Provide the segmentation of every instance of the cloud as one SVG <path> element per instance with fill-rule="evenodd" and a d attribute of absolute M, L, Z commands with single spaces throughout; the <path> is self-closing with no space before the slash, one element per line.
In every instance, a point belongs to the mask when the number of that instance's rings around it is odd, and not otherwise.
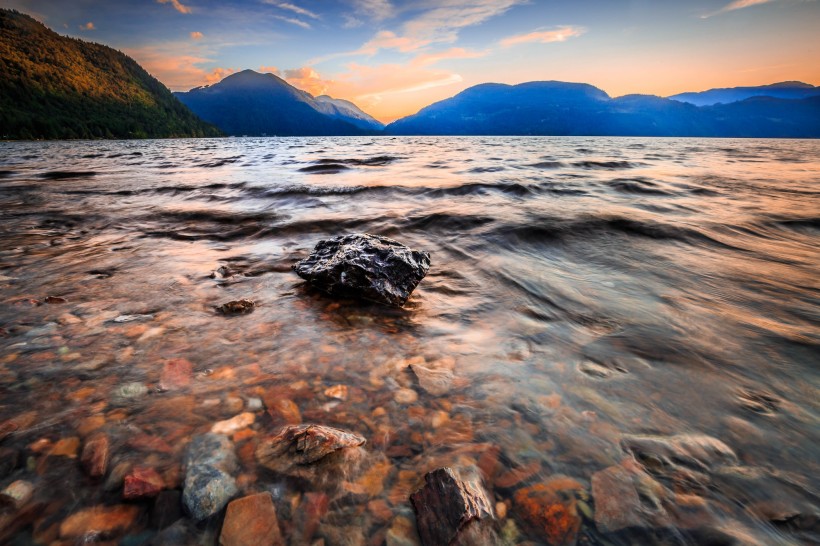
<path fill-rule="evenodd" d="M 177 91 L 186 91 L 192 88 L 217 82 L 226 76 L 239 70 L 238 69 L 218 67 L 209 70 L 201 67 L 214 61 L 196 52 L 196 48 L 190 45 L 190 42 L 167 43 L 163 46 L 149 46 L 140 48 L 124 49 L 125 53 L 136 60 L 151 74 L 171 89 Z"/>
<path fill-rule="evenodd" d="M 379 22 L 392 18 L 395 14 L 395 9 L 389 0 L 354 0 L 354 8 L 356 13 L 366 17 L 374 21 Z"/>
<path fill-rule="evenodd" d="M 281 74 L 280 73 L 279 69 L 275 66 L 263 66 L 265 65 L 258 67 L 258 71 L 261 73 L 271 73 L 277 75 Z"/>
<path fill-rule="evenodd" d="M 538 30 L 528 33 L 510 36 L 499 41 L 501 46 L 508 47 L 524 43 L 542 43 L 563 42 L 570 38 L 581 36 L 587 30 L 581 27 L 566 26 L 555 29 L 549 30 Z"/>
<path fill-rule="evenodd" d="M 774 0 L 734 0 L 719 10 L 702 16 L 701 18 L 705 19 L 724 13 L 762 4 L 773 2 Z"/>
<path fill-rule="evenodd" d="M 190 38 L 194 40 L 199 40 L 203 38 L 204 36 L 202 32 L 195 31 L 190 33 Z"/>
<path fill-rule="evenodd" d="M 284 70 L 282 76 L 290 84 L 315 96 L 326 94 L 328 90 L 334 83 L 333 81 L 324 79 L 311 67 L 303 67 L 301 68 Z"/>
<path fill-rule="evenodd" d="M 166 4 L 170 3 L 174 8 L 177 11 L 183 14 L 188 14 L 192 13 L 191 8 L 182 4 L 179 0 L 155 0 L 161 4 Z"/>
<path fill-rule="evenodd" d="M 89 21 L 85 24 L 78 27 L 82 30 L 90 31 L 91 30 L 95 30 L 96 28 L 94 24 L 94 23 Z"/>
<path fill-rule="evenodd" d="M 301 20 L 293 18 L 283 16 L 279 15 L 273 15 L 274 18 L 278 19 L 283 21 L 306 29 L 310 29 L 312 28 L 310 24 Z"/>
<path fill-rule="evenodd" d="M 444 60 L 457 59 L 470 59 L 483 57 L 487 55 L 490 51 L 472 51 L 462 48 L 452 48 L 448 50 L 435 53 L 430 53 L 418 55 L 411 61 L 411 65 L 416 66 L 426 66 L 434 64 Z"/>
<path fill-rule="evenodd" d="M 314 19 L 320 19 L 319 15 L 311 11 L 291 3 L 285 2 L 281 2 L 273 0 L 263 0 L 264 3 L 277 7 L 281 9 L 290 11 L 299 15 L 305 16 Z"/>

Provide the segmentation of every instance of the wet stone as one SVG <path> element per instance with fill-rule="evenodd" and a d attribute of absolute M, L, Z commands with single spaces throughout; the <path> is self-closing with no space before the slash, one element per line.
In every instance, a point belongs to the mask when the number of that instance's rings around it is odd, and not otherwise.
<path fill-rule="evenodd" d="M 477 479 L 464 480 L 451 469 L 444 466 L 425 475 L 425 485 L 409 497 L 416 514 L 417 526 L 422 542 L 425 546 L 432 546 L 446 544 L 493 544 L 492 529 L 482 523 L 493 519 L 493 508 L 487 494 Z"/>
<path fill-rule="evenodd" d="M 163 478 L 152 468 L 138 466 L 132 469 L 130 473 L 124 477 L 123 498 L 127 500 L 131 500 L 143 498 L 155 497 L 164 489 L 165 485 Z"/>
<path fill-rule="evenodd" d="M 239 430 L 245 429 L 255 422 L 255 413 L 246 412 L 238 415 L 230 419 L 214 423 L 211 429 L 211 433 L 222 434 L 231 434 Z"/>
<path fill-rule="evenodd" d="M 273 471 L 285 474 L 299 474 L 300 468 L 317 462 L 335 452 L 363 445 L 367 441 L 362 437 L 356 434 L 333 428 L 319 425 L 294 425 L 285 427 L 277 434 L 260 442 L 256 450 L 256 458 L 260 464 Z"/>
<path fill-rule="evenodd" d="M 0 493 L 0 507 L 5 506 L 10 506 L 15 509 L 18 509 L 27 503 L 33 497 L 34 487 L 30 482 L 23 480 L 17 480 L 5 487 Z"/>
<path fill-rule="evenodd" d="M 247 314 L 252 312 L 256 304 L 252 300 L 246 299 L 237 300 L 228 302 L 216 307 L 217 311 L 225 315 L 234 315 Z"/>
<path fill-rule="evenodd" d="M 182 517 L 182 492 L 178 490 L 167 490 L 159 493 L 154 503 L 150 519 L 152 527 L 159 529 L 164 529 L 171 525 Z"/>
<path fill-rule="evenodd" d="M 630 527 L 663 527 L 668 523 L 665 512 L 658 503 L 646 502 L 650 498 L 646 492 L 660 487 L 651 477 L 638 468 L 632 461 L 624 465 L 615 465 L 594 474 L 591 479 L 593 498 L 595 502 L 594 520 L 597 528 L 601 531 L 607 533 L 617 532 Z M 641 500 L 642 495 L 645 500 Z"/>
<path fill-rule="evenodd" d="M 100 478 L 105 476 L 110 458 L 110 443 L 108 437 L 104 434 L 95 434 L 85 442 L 81 457 L 81 463 L 87 474 L 93 478 Z"/>
<path fill-rule="evenodd" d="M 629 435 L 622 438 L 621 445 L 628 451 L 632 452 L 641 463 L 651 472 L 665 472 L 682 465 L 686 467 L 702 471 L 707 471 L 712 468 L 723 465 L 734 465 L 738 463 L 738 458 L 734 451 L 722 441 L 706 435 L 694 434 L 683 434 L 668 437 L 656 436 L 635 436 Z"/>
<path fill-rule="evenodd" d="M 412 292 L 427 273 L 430 266 L 430 253 L 414 250 L 390 238 L 364 234 L 351 234 L 319 241 L 308 258 L 296 263 L 293 267 L 296 273 L 316 288 L 331 295 L 345 297 L 356 297 L 386 305 L 400 307 L 404 305 Z"/>
<path fill-rule="evenodd" d="M 162 390 L 170 390 L 179 389 L 190 385 L 193 377 L 193 364 L 185 358 L 175 358 L 165 362 L 161 376 L 159 385 Z"/>
<path fill-rule="evenodd" d="M 194 438 L 189 446 L 186 456 L 186 471 L 183 492 L 183 504 L 190 515 L 197 520 L 202 520 L 219 512 L 239 490 L 231 473 L 237 469 L 237 462 L 233 444 L 225 436 L 214 434 L 204 434 Z"/>
<path fill-rule="evenodd" d="M 219 541 L 221 546 L 242 546 L 247 545 L 270 546 L 278 546 L 284 544 L 280 531 L 276 512 L 270 493 L 265 492 L 241 498 L 233 501 L 228 505 Z"/>
<path fill-rule="evenodd" d="M 582 490 L 582 486 L 572 478 L 554 477 L 545 482 L 518 490 L 514 496 L 514 508 L 521 518 L 534 532 L 534 536 L 542 537 L 549 546 L 571 546 L 576 544 L 581 526 L 581 518 L 577 509 L 576 491 Z"/>
<path fill-rule="evenodd" d="M 102 538 L 109 538 L 119 535 L 134 524 L 139 513 L 139 507 L 131 505 L 118 505 L 116 506 L 98 506 L 82 510 L 71 515 L 60 524 L 59 535 L 63 539 L 90 540 Z"/>

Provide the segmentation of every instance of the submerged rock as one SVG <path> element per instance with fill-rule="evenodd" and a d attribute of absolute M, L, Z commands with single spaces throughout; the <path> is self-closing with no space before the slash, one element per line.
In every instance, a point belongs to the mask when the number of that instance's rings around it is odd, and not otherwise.
<path fill-rule="evenodd" d="M 228 438 L 222 435 L 209 433 L 195 437 L 189 446 L 185 461 L 186 471 L 183 492 L 183 504 L 190 515 L 197 520 L 205 519 L 220 511 L 239 490 L 231 473 L 237 469 L 237 460 L 233 444 Z"/>
<path fill-rule="evenodd" d="M 457 544 L 494 544 L 492 529 L 480 522 L 493 519 L 492 505 L 487 494 L 477 479 L 464 480 L 451 469 L 444 466 L 425 475 L 425 485 L 410 496 L 417 520 L 417 528 L 423 544 L 427 546 Z"/>
<path fill-rule="evenodd" d="M 81 462 L 83 467 L 89 476 L 93 478 L 102 478 L 106 474 L 110 458 L 110 442 L 107 436 L 103 433 L 96 433 L 85 442 L 81 456 Z"/>
<path fill-rule="evenodd" d="M 367 441 L 359 435 L 330 427 L 318 425 L 293 425 L 285 427 L 276 435 L 261 442 L 256 449 L 256 457 L 260 464 L 269 469 L 283 474 L 301 476 L 308 466 L 318 462 L 330 455 L 349 448 L 357 448 Z"/>
<path fill-rule="evenodd" d="M 572 546 L 576 544 L 581 527 L 582 520 L 578 510 L 577 496 L 583 489 L 582 485 L 572 478 L 556 476 L 544 482 L 520 489 L 514 495 L 514 508 L 528 526 L 550 546 Z"/>
<path fill-rule="evenodd" d="M 225 315 L 230 315 L 247 314 L 253 311 L 256 304 L 252 300 L 246 299 L 240 299 L 242 300 L 231 301 L 216 307 L 217 311 Z"/>
<path fill-rule="evenodd" d="M 280 532 L 276 511 L 270 493 L 263 492 L 232 501 L 228 506 L 219 541 L 221 546 L 242 546 L 246 545 L 273 546 L 285 545 Z"/>
<path fill-rule="evenodd" d="M 351 234 L 319 241 L 309 257 L 296 263 L 293 268 L 298 275 L 306 280 L 313 286 L 331 295 L 352 296 L 387 305 L 401 307 L 426 274 L 430 266 L 430 256 L 428 252 L 413 250 L 394 240 L 384 237 L 365 234 Z"/>

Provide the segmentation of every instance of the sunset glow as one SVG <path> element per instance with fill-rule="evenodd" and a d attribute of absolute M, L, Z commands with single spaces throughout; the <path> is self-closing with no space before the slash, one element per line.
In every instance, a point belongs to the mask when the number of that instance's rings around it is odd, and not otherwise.
<path fill-rule="evenodd" d="M 787 80 L 799 80 L 814 84 L 820 83 L 820 2 L 809 0 L 699 0 L 688 2 L 585 1 L 559 2 L 512 0 L 451 0 L 412 2 L 393 0 L 295 1 L 259 0 L 220 2 L 209 0 L 132 0 L 112 3 L 93 0 L 70 6 L 53 0 L 11 0 L 6 6 L 31 14 L 61 33 L 103 43 L 128 53 L 174 92 L 214 83 L 231 73 L 246 69 L 275 73 L 305 91 L 351 100 L 378 119 L 388 121 L 413 113 L 429 103 L 454 95 L 469 86 L 489 81 L 513 84 L 533 80 L 559 80 L 591 83 L 614 96 L 633 93 L 667 95 L 716 87 L 765 84 Z"/>

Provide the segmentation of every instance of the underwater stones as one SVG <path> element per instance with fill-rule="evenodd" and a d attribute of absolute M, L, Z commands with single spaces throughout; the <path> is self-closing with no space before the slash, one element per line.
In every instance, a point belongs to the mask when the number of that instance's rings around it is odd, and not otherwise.
<path fill-rule="evenodd" d="M 244 497 L 233 501 L 228 505 L 219 541 L 220 546 L 242 546 L 247 545 L 270 546 L 285 545 L 280 532 L 276 511 L 270 493 L 265 492 Z"/>
<path fill-rule="evenodd" d="M 623 437 L 621 441 L 622 447 L 633 454 L 650 472 L 658 472 L 662 469 L 673 469 L 680 465 L 701 471 L 707 471 L 711 468 L 722 465 L 734 465 L 738 463 L 738 458 L 732 449 L 723 442 L 710 436 L 699 434 L 683 434 L 666 437 L 629 435 Z"/>
<path fill-rule="evenodd" d="M 352 448 L 357 448 L 367 441 L 359 435 L 330 427 L 309 424 L 286 426 L 277 434 L 260 442 L 255 453 L 258 462 L 263 466 L 273 471 L 288 475 L 303 476 L 310 471 L 306 467 L 320 462 L 332 455 L 337 454 L 343 456 Z M 344 462 L 335 460 L 329 462 Z"/>
<path fill-rule="evenodd" d="M 487 494 L 476 477 L 465 481 L 450 468 L 444 467 L 425 474 L 425 485 L 409 497 L 416 514 L 418 532 L 424 545 L 429 546 L 448 544 L 493 544 L 492 529 L 486 526 L 481 526 L 481 521 L 493 520 L 493 509 Z"/>
<path fill-rule="evenodd" d="M 174 358 L 165 362 L 161 376 L 159 385 L 162 390 L 172 390 L 187 387 L 191 383 L 193 376 L 193 364 L 188 360 L 184 358 Z"/>
<path fill-rule="evenodd" d="M 110 458 L 110 443 L 108 437 L 102 433 L 96 433 L 85 441 L 81 456 L 81 462 L 83 467 L 88 475 L 93 478 L 100 478 L 105 476 L 108 466 Z"/>
<path fill-rule="evenodd" d="M 351 296 L 395 307 L 403 306 L 412 292 L 427 273 L 430 266 L 430 253 L 412 249 L 392 239 L 366 234 L 351 234 L 319 241 L 309 256 L 293 265 L 294 272 L 318 289 L 334 296 Z"/>
<path fill-rule="evenodd" d="M 604 533 L 613 533 L 630 527 L 643 528 L 649 526 L 667 526 L 669 521 L 658 497 L 663 491 L 662 487 L 639 467 L 634 461 L 627 461 L 623 464 L 611 466 L 594 474 L 591 479 L 592 495 L 595 502 L 594 520 L 597 528 Z"/>
<path fill-rule="evenodd" d="M 134 505 L 117 505 L 115 506 L 100 506 L 84 509 L 71 515 L 60 524 L 59 531 L 59 536 L 64 539 L 73 539 L 80 543 L 86 543 L 115 536 L 121 533 L 132 526 L 139 514 L 139 507 Z"/>
<path fill-rule="evenodd" d="M 254 423 L 256 417 L 254 413 L 249 412 L 245 412 L 237 415 L 230 419 L 217 422 L 212 426 L 211 431 L 212 433 L 221 434 L 232 434 L 237 431 L 247 428 Z"/>
<path fill-rule="evenodd" d="M 224 315 L 234 315 L 247 314 L 252 312 L 256 304 L 252 300 L 246 299 L 240 299 L 242 300 L 231 301 L 216 307 L 216 310 Z"/>
<path fill-rule="evenodd" d="M 124 478 L 123 498 L 129 500 L 152 497 L 156 496 L 164 489 L 165 485 L 163 478 L 152 468 L 143 467 L 137 466 Z"/>
<path fill-rule="evenodd" d="M 520 489 L 514 494 L 514 506 L 516 511 L 526 523 L 530 527 L 551 546 L 570 546 L 576 544 L 581 525 L 581 518 L 578 510 L 576 494 L 584 489 L 581 484 L 571 478 L 556 476 L 544 482 Z"/>
<path fill-rule="evenodd" d="M 233 444 L 226 436 L 210 433 L 195 437 L 189 445 L 185 461 L 186 471 L 183 490 L 183 504 L 190 515 L 197 520 L 202 520 L 220 511 L 238 491 L 235 480 L 231 475 L 237 468 L 237 461 Z"/>

